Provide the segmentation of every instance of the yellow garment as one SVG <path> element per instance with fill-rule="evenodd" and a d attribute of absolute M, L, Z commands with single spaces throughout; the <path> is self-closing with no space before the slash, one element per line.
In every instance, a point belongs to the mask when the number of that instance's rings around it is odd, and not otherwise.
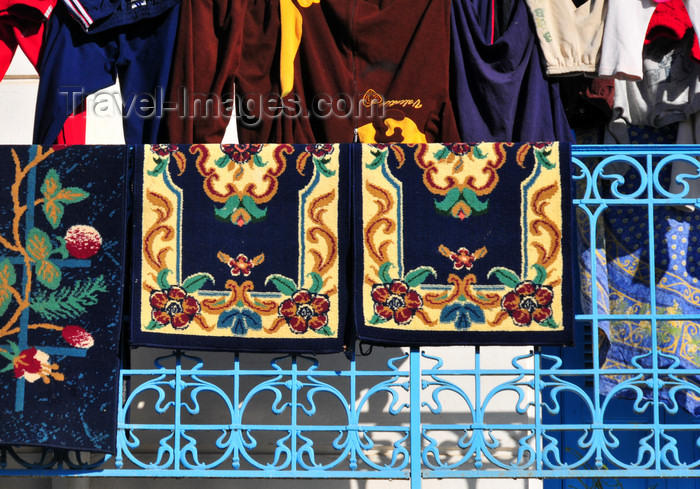
<path fill-rule="evenodd" d="M 294 62 L 300 44 L 302 33 L 302 17 L 300 12 L 295 6 L 292 0 L 280 0 L 281 39 L 280 56 L 280 69 L 281 95 L 286 96 L 291 92 L 294 82 Z M 299 5 L 305 9 L 315 3 L 319 3 L 320 0 L 298 0 Z"/>
<path fill-rule="evenodd" d="M 407 144 L 412 144 L 427 143 L 426 136 L 418 128 L 414 121 L 407 117 L 403 119 L 399 120 L 388 118 L 383 121 L 387 128 L 386 134 L 390 137 L 396 133 L 399 128 L 403 137 L 399 142 Z M 358 133 L 359 141 L 363 143 L 378 143 L 375 139 L 376 132 L 372 124 L 368 123 L 358 128 Z"/>

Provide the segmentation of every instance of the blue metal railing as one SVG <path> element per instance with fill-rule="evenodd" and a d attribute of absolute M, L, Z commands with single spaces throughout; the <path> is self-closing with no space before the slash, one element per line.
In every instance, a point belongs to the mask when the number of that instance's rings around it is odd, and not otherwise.
<path fill-rule="evenodd" d="M 633 313 L 607 310 L 598 277 L 600 222 L 605 211 L 639 205 L 645 208 L 647 229 L 654 230 L 656 210 L 662 207 L 700 204 L 685 191 L 671 195 L 661 180 L 673 160 L 687 161 L 700 172 L 699 146 L 574 146 L 573 153 L 578 215 L 581 256 L 588 257 L 586 280 L 581 280 L 584 307 L 576 314 L 577 348 L 544 351 L 489 347 L 423 351 L 376 348 L 370 356 L 290 356 L 268 359 L 269 366 L 260 367 L 261 355 L 237 354 L 216 357 L 216 368 L 206 368 L 204 360 L 178 351 L 156 359 L 154 368 L 133 368 L 120 372 L 125 388 L 120 399 L 117 454 L 96 459 L 72 452 L 0 448 L 0 476 L 185 477 L 268 478 L 410 479 L 416 489 L 424 478 L 525 478 L 696 477 L 700 458 L 693 451 L 700 443 L 696 421 L 675 402 L 681 394 L 700 394 L 699 370 L 683 365 L 658 342 L 659 327 L 669 321 L 700 322 L 700 314 L 667 312 L 658 308 L 655 287 L 649 287 L 649 308 Z M 623 368 L 603 368 L 601 353 L 606 338 L 597 333 L 617 321 L 648 322 L 650 346 Z M 643 242 L 650 270 L 655 270 L 655 236 L 651 231 Z M 618 384 L 600 396 L 602 380 L 618 375 Z M 635 174 L 633 186 L 623 174 L 625 169 Z M 617 399 L 624 390 L 632 400 Z"/>

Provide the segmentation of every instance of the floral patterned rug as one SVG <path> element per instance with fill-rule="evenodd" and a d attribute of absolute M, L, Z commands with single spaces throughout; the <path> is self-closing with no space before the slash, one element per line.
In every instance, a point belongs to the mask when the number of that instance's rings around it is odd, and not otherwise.
<path fill-rule="evenodd" d="M 346 251 L 350 244 L 349 189 L 349 165 L 342 161 L 340 145 L 211 144 L 207 145 L 159 145 L 146 147 L 136 171 L 135 200 L 134 277 L 138 280 L 133 292 L 132 344 L 200 349 L 277 352 L 336 352 L 344 349 L 347 306 Z"/>
<path fill-rule="evenodd" d="M 0 268 L 0 444 L 28 445 L 114 453 L 115 447 L 117 392 L 119 364 L 118 353 L 122 316 L 126 231 L 127 147 L 102 147 L 44 148 L 36 146 L 1 146 L 0 152 Z"/>
<path fill-rule="evenodd" d="M 354 234 L 356 311 L 358 336 L 365 341 L 401 345 L 480 344 L 566 344 L 572 342 L 571 261 L 570 147 L 562 143 L 528 144 L 485 143 L 476 144 L 457 143 L 417 145 L 362 145 L 360 161 L 354 166 L 353 206 L 357 223 Z"/>

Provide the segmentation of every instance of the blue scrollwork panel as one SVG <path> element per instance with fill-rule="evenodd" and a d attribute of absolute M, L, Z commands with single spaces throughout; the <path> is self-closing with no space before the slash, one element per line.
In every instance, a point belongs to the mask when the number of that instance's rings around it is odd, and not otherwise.
<path fill-rule="evenodd" d="M 426 478 L 603 477 L 695 477 L 700 463 L 700 331 L 700 208 L 692 189 L 700 179 L 700 147 L 669 146 L 609 147 L 575 146 L 573 168 L 581 288 L 576 318 L 577 344 L 573 349 L 497 350 L 498 363 L 492 362 L 491 350 L 465 347 L 457 356 L 438 349 L 423 350 L 376 349 L 370 356 L 264 356 L 220 354 L 216 362 L 179 352 L 156 359 L 153 367 L 122 370 L 124 386 L 118 420 L 118 450 L 116 456 L 95 456 L 67 451 L 0 447 L 0 475 L 76 475 L 120 477 L 274 477 L 411 479 L 414 489 Z"/>
<path fill-rule="evenodd" d="M 422 391 L 424 400 L 422 406 L 430 413 L 422 415 L 422 430 L 424 441 L 422 453 L 423 464 L 426 468 L 441 473 L 453 470 L 501 470 L 506 471 L 533 470 L 536 466 L 535 426 L 533 416 L 535 412 L 535 394 L 534 371 L 530 364 L 535 357 L 532 353 L 511 358 L 511 368 L 493 369 L 482 366 L 480 349 L 476 349 L 474 369 L 446 369 L 442 358 L 423 353 L 424 358 L 430 365 L 423 369 Z"/>
<path fill-rule="evenodd" d="M 699 318 L 694 298 L 699 284 L 694 272 L 696 219 L 700 220 L 696 209 L 697 199 L 690 188 L 700 175 L 696 147 L 578 147 L 574 159 L 580 267 L 581 271 L 582 310 L 577 316 L 586 332 L 585 362 L 569 362 L 562 350 L 562 375 L 553 375 L 548 384 L 551 396 L 544 404 L 546 412 L 564 421 L 545 429 L 545 461 L 555 470 L 600 472 L 619 470 L 628 477 L 644 477 L 658 470 L 689 470 L 695 467 L 698 457 L 691 413 L 700 414 L 694 407 L 697 387 L 695 355 L 695 336 L 692 332 Z M 570 393 L 569 399 L 556 400 L 565 392 Z"/>
<path fill-rule="evenodd" d="M 152 371 L 131 371 L 132 386 L 120 415 L 119 450 L 115 463 L 116 468 L 134 467 L 155 470 L 199 470 L 306 471 L 359 470 L 390 471 L 401 476 L 409 461 L 408 448 L 409 427 L 400 422 L 378 426 L 373 416 L 378 402 L 390 417 L 397 419 L 407 410 L 408 372 L 398 366 L 407 356 L 388 359 L 386 371 L 356 372 L 354 359 L 348 371 L 320 370 L 318 359 L 302 356 L 290 356 L 273 359 L 269 368 L 262 370 L 243 370 L 236 355 L 234 370 L 204 370 L 202 360 L 179 353 L 173 356 L 156 360 L 156 369 Z M 149 422 L 138 422 L 143 412 L 150 414 Z M 174 368 L 163 363 L 175 362 Z"/>

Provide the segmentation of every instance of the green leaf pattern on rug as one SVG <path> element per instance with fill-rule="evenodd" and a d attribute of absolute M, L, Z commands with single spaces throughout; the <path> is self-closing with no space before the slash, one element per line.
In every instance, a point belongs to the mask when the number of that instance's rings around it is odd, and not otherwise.
<path fill-rule="evenodd" d="M 30 307 L 35 312 L 42 316 L 47 321 L 76 318 L 86 313 L 88 307 L 98 304 L 98 295 L 108 291 L 107 285 L 103 275 L 99 275 L 95 279 L 77 280 L 71 286 L 61 288 L 51 292 L 40 290 L 33 295 Z"/>
<path fill-rule="evenodd" d="M 42 209 L 46 218 L 52 227 L 55 229 L 59 226 L 65 211 L 65 204 L 70 204 L 80 202 L 89 197 L 89 193 L 77 187 L 71 187 L 63 188 L 58 173 L 52 168 L 47 173 L 40 190 L 41 190 L 44 200 Z"/>
<path fill-rule="evenodd" d="M 15 216 L 5 216 L 15 227 L 12 241 L 3 239 L 1 253 L 16 255 L 0 259 L 0 319 L 0 337 L 6 341 L 0 345 L 0 355 L 9 361 L 0 372 L 14 371 L 14 378 L 27 381 L 29 386 L 41 377 L 40 384 L 65 381 L 65 374 L 59 371 L 61 358 L 48 360 L 50 354 L 29 343 L 33 336 L 28 335 L 21 341 L 13 341 L 9 338 L 31 329 L 44 331 L 42 342 L 49 343 L 49 334 L 57 334 L 56 343 L 62 347 L 91 348 L 94 338 L 75 321 L 91 308 L 99 305 L 100 294 L 108 292 L 108 285 L 104 275 L 90 276 L 90 268 L 76 267 L 77 271 L 85 272 L 68 284 L 63 283 L 65 279 L 62 268 L 65 260 L 78 261 L 80 265 L 90 265 L 89 259 L 70 253 L 65 236 L 51 235 L 40 226 L 47 226 L 52 230 L 59 230 L 63 224 L 71 205 L 86 201 L 92 195 L 82 188 L 64 185 L 65 175 L 46 161 L 55 151 L 37 146 L 28 151 L 32 161 L 22 162 L 15 149 L 11 149 L 15 165 L 13 189 L 25 189 L 27 185 L 34 185 L 32 175 L 37 178 L 37 198 L 20 204 L 14 199 L 9 211 Z M 44 219 L 22 220 L 24 215 L 30 216 L 31 210 L 36 218 L 43 214 Z M 29 310 L 42 319 L 36 322 L 26 316 Z M 30 226 L 24 230 L 18 229 L 21 221 Z M 20 197 L 31 195 L 32 188 Z M 81 338 L 76 338 L 76 331 L 80 332 Z M 77 272 L 69 276 L 76 277 Z"/>

